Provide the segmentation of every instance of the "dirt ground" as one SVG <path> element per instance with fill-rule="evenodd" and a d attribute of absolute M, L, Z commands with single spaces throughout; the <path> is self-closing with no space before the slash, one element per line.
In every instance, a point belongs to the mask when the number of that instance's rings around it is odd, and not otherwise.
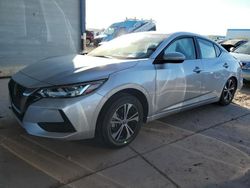
<path fill-rule="evenodd" d="M 246 108 L 250 109 L 250 81 L 249 83 L 245 83 L 241 91 L 237 93 L 236 97 L 235 95 L 234 103 L 238 104 Z"/>

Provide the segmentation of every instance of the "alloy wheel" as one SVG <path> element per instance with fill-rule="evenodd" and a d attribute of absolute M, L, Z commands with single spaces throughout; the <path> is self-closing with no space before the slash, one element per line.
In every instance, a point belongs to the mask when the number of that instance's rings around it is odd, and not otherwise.
<path fill-rule="evenodd" d="M 233 98 L 236 90 L 236 84 L 234 80 L 233 79 L 229 79 L 225 85 L 223 89 L 223 98 L 225 102 L 229 102 L 232 101 Z"/>
<path fill-rule="evenodd" d="M 112 137 L 114 141 L 119 142 L 125 142 L 131 138 L 134 135 L 139 122 L 139 115 L 138 110 L 135 105 L 128 103 L 126 103 L 121 106 L 117 108 L 117 109 L 114 113 L 110 121 L 111 126 L 110 127 L 110 132 Z"/>

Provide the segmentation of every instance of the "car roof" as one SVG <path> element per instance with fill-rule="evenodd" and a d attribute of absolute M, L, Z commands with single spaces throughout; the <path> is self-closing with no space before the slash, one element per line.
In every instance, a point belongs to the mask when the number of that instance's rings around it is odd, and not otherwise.
<path fill-rule="evenodd" d="M 166 35 L 166 37 L 173 36 L 177 37 L 182 36 L 194 36 L 206 39 L 210 41 L 215 42 L 211 40 L 207 37 L 202 35 L 189 32 L 176 32 L 168 33 L 156 31 L 144 31 L 146 32 L 141 32 L 131 33 L 128 35 L 141 35 L 139 34 L 146 35 Z"/>

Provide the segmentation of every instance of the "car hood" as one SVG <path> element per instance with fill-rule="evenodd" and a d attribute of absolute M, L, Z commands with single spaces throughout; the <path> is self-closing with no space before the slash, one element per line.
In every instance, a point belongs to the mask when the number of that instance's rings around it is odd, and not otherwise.
<path fill-rule="evenodd" d="M 231 54 L 236 58 L 242 62 L 247 63 L 249 63 L 250 61 L 250 55 L 247 54 L 235 53 L 232 52 Z"/>
<path fill-rule="evenodd" d="M 108 36 L 104 34 L 100 34 L 100 35 L 94 37 L 94 39 L 102 39 Z"/>
<path fill-rule="evenodd" d="M 67 55 L 69 56 L 64 56 L 52 58 L 47 59 L 31 65 L 20 71 L 19 74 L 23 74 L 29 77 L 38 81 L 52 85 L 61 85 L 77 83 L 103 79 L 108 78 L 109 75 L 115 72 L 135 66 L 138 62 L 138 60 L 123 60 L 106 58 L 94 57 L 86 55 Z"/>

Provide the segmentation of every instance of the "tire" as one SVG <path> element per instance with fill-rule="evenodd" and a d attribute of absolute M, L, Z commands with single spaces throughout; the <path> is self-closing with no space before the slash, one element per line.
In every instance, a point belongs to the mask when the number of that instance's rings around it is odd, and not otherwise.
<path fill-rule="evenodd" d="M 131 95 L 127 94 L 122 94 L 117 96 L 110 102 L 105 106 L 100 115 L 98 119 L 97 129 L 98 133 L 99 141 L 103 142 L 107 146 L 115 148 L 122 147 L 127 145 L 132 142 L 139 132 L 141 127 L 143 123 L 143 109 L 142 105 L 139 100 L 135 97 Z"/>
<path fill-rule="evenodd" d="M 235 93 L 237 89 L 237 83 L 236 79 L 232 78 L 229 78 L 223 88 L 220 99 L 219 104 L 223 106 L 228 105 L 231 103 L 234 97 Z"/>
<path fill-rule="evenodd" d="M 91 43 L 90 39 L 86 39 L 86 46 L 89 46 Z"/>

